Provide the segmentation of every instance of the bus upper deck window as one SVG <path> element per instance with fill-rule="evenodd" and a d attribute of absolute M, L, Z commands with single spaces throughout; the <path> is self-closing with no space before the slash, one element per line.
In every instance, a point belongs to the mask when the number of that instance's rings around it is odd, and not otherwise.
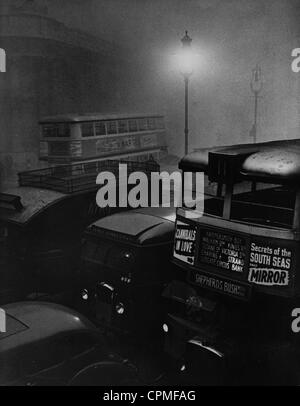
<path fill-rule="evenodd" d="M 117 125 L 116 121 L 108 121 L 107 124 L 107 130 L 108 134 L 116 134 L 117 132 Z"/>
<path fill-rule="evenodd" d="M 70 128 L 68 124 L 59 124 L 57 127 L 57 136 L 62 137 L 69 137 L 70 135 Z"/>
<path fill-rule="evenodd" d="M 119 120 L 118 123 L 118 132 L 120 133 L 124 133 L 128 132 L 128 124 L 127 120 Z"/>
<path fill-rule="evenodd" d="M 44 125 L 43 128 L 43 136 L 46 137 L 56 137 L 57 135 L 57 129 L 55 125 Z"/>
<path fill-rule="evenodd" d="M 139 130 L 143 131 L 148 129 L 148 126 L 147 119 L 139 119 L 138 122 Z"/>
<path fill-rule="evenodd" d="M 43 128 L 43 136 L 46 137 L 69 137 L 70 135 L 70 128 L 68 124 L 62 123 L 60 124 L 52 124 L 44 125 Z"/>
<path fill-rule="evenodd" d="M 106 135 L 106 131 L 105 122 L 100 121 L 95 123 L 95 130 L 96 136 L 105 135 Z"/>
<path fill-rule="evenodd" d="M 90 137 L 94 135 L 94 127 L 93 123 L 92 123 L 86 122 L 88 123 L 82 123 L 81 126 L 82 133 L 82 137 Z"/>
<path fill-rule="evenodd" d="M 162 117 L 158 117 L 156 120 L 158 130 L 159 129 L 164 129 L 164 121 Z"/>
<path fill-rule="evenodd" d="M 150 118 L 146 121 L 148 121 L 148 126 L 149 130 L 155 130 L 156 126 L 155 125 L 155 120 L 154 118 Z"/>
<path fill-rule="evenodd" d="M 132 119 L 130 120 L 129 121 L 129 132 L 136 132 L 137 130 L 137 120 L 133 119 Z"/>

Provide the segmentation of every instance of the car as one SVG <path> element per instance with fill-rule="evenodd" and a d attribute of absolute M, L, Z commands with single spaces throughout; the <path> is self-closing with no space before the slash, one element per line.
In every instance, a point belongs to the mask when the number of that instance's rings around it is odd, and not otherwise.
<path fill-rule="evenodd" d="M 98 386 L 119 385 L 137 385 L 136 368 L 120 356 L 112 352 L 99 331 L 92 323 L 79 313 L 60 305 L 52 303 L 27 301 L 8 304 L 2 307 L 6 317 L 6 332 L 0 332 L 0 386 L 69 386 L 94 385 Z"/>
<path fill-rule="evenodd" d="M 122 213 L 117 213 L 98 220 L 88 227 L 84 235 L 82 248 L 80 280 L 81 292 L 81 311 L 106 328 L 129 336 L 138 337 L 142 335 L 154 335 L 161 332 L 161 323 L 163 312 L 161 297 L 163 287 L 176 273 L 176 268 L 170 261 L 171 257 L 175 226 L 175 208 L 141 208 Z"/>
<path fill-rule="evenodd" d="M 24 299 L 29 294 L 55 294 L 72 291 L 76 282 L 76 266 L 80 257 L 80 245 L 82 234 L 87 224 L 94 219 L 93 215 L 101 216 L 100 209 L 96 207 L 95 196 L 96 191 L 74 194 L 69 194 L 41 188 L 28 186 L 20 186 L 6 190 L 0 194 L 0 230 L 1 234 L 0 241 L 1 280 L 0 295 L 0 304 Z"/>

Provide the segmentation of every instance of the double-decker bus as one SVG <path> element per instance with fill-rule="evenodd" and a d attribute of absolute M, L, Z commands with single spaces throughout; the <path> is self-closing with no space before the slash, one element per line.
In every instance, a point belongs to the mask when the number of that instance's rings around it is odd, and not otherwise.
<path fill-rule="evenodd" d="M 174 279 L 163 294 L 168 304 L 168 312 L 164 324 L 166 352 L 178 361 L 185 373 L 190 372 L 194 383 L 235 384 L 300 384 L 300 337 L 297 317 L 300 313 L 300 283 L 299 274 L 300 256 L 300 139 L 199 150 L 184 157 L 178 166 L 185 172 L 204 172 L 208 178 L 203 212 L 183 207 L 177 210 L 173 262 L 182 269 L 182 278 Z"/>
<path fill-rule="evenodd" d="M 81 115 L 71 114 L 45 117 L 40 120 L 41 131 L 40 138 L 40 159 L 47 161 L 52 164 L 79 162 L 103 159 L 122 159 L 138 161 L 143 161 L 148 160 L 151 156 L 154 160 L 158 160 L 167 153 L 165 124 L 163 115 L 151 114 L 110 114 L 90 113 Z"/>

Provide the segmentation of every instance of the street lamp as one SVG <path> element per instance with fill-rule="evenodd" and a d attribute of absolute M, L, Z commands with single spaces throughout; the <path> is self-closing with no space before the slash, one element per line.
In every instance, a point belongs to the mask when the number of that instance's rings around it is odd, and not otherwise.
<path fill-rule="evenodd" d="M 179 59 L 180 71 L 183 76 L 184 80 L 185 92 L 185 125 L 184 129 L 185 141 L 185 154 L 188 154 L 188 136 L 189 132 L 188 125 L 188 101 L 189 81 L 191 74 L 192 76 L 193 70 L 194 60 L 194 56 L 191 50 L 191 44 L 192 40 L 189 36 L 187 31 L 185 31 L 185 36 L 181 39 L 182 45 L 182 51 L 180 55 L 179 54 Z"/>
<path fill-rule="evenodd" d="M 250 132 L 250 136 L 253 138 L 253 142 L 256 143 L 257 141 L 257 123 L 258 103 L 259 93 L 261 92 L 263 85 L 261 72 L 261 68 L 257 65 L 256 66 L 252 71 L 252 78 L 250 84 L 251 91 L 253 92 L 254 96 L 254 122 L 252 128 Z"/>

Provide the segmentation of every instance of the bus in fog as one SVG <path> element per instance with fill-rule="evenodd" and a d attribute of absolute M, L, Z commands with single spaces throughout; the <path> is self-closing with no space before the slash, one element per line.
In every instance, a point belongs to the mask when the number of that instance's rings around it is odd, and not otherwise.
<path fill-rule="evenodd" d="M 87 160 L 112 159 L 122 159 L 138 161 L 146 161 L 151 157 L 157 161 L 167 154 L 166 135 L 164 116 L 156 114 L 110 114 L 90 113 L 88 114 L 71 114 L 52 116 L 42 118 L 39 123 L 41 128 L 40 141 L 40 159 L 51 164 L 69 163 L 82 162 Z"/>

